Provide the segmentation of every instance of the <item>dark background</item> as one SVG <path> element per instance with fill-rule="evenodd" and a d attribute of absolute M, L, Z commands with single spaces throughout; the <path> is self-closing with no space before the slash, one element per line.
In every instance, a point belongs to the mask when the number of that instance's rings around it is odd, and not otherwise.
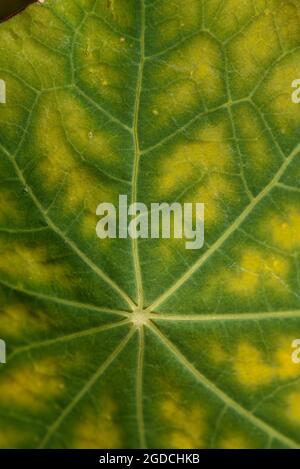
<path fill-rule="evenodd" d="M 20 11 L 27 6 L 35 1 L 36 0 L 0 0 L 0 21 L 3 21 L 7 19 Z"/>

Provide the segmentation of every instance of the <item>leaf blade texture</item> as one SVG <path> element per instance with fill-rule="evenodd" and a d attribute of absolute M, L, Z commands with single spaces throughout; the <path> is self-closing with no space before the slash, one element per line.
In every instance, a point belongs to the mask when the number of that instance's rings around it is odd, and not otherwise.
<path fill-rule="evenodd" d="M 0 337 L 8 343 L 8 361 L 0 370 L 0 446 L 4 448 L 292 448 L 300 445 L 299 367 L 291 361 L 292 344 L 300 329 L 299 267 L 300 229 L 299 166 L 300 107 L 291 102 L 291 84 L 300 72 L 300 7 L 298 1 L 244 2 L 233 0 L 164 0 L 160 1 L 140 0 L 50 0 L 43 5 L 35 5 L 0 26 L 0 78 L 6 82 L 7 103 L 0 106 L 0 172 L 1 176 L 0 237 Z M 95 234 L 97 205 L 103 201 L 116 204 L 120 193 L 133 202 L 205 202 L 205 245 L 201 251 L 186 251 L 183 240 L 120 239 L 98 240 Z"/>

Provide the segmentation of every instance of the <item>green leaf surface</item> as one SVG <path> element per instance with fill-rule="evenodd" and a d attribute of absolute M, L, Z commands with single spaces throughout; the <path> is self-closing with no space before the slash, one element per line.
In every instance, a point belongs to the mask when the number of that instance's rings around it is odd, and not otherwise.
<path fill-rule="evenodd" d="M 291 361 L 291 342 L 300 335 L 300 142 L 300 106 L 291 102 L 291 82 L 300 76 L 300 4 L 298 0 L 160 0 L 50 0 L 42 6 L 37 4 L 0 26 L 0 78 L 6 82 L 8 103 L 0 105 L 0 336 L 8 345 L 8 361 L 0 370 L 0 447 L 41 448 L 138 448 L 287 448 L 300 446 L 300 366 Z M 186 251 L 184 239 L 100 240 L 95 235 L 97 205 L 102 202 L 118 203 L 119 194 L 127 194 L 131 202 L 205 202 L 205 246 L 199 251 Z"/>

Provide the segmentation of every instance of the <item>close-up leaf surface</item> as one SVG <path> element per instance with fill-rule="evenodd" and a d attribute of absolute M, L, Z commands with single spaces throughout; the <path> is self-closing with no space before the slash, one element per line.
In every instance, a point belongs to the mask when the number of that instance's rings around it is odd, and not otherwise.
<path fill-rule="evenodd" d="M 291 0 L 48 0 L 42 5 L 37 3 L 0 25 L 0 78 L 6 85 L 6 103 L 0 106 L 0 338 L 7 343 L 7 363 L 0 365 L 0 448 L 300 448 L 300 364 L 292 363 L 292 342 L 300 336 L 300 105 L 291 101 L 292 82 L 300 76 L 300 1 Z M 205 244 L 200 250 L 186 250 L 184 239 L 98 239 L 96 207 L 103 201 L 117 206 L 120 194 L 127 195 L 130 202 L 205 203 Z"/>

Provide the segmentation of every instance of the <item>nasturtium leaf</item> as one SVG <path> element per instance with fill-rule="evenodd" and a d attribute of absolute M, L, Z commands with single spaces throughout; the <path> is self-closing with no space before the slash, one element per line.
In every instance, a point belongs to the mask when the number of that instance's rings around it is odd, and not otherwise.
<path fill-rule="evenodd" d="M 0 26 L 0 78 L 6 85 L 6 104 L 0 104 L 0 337 L 7 343 L 7 363 L 0 368 L 0 446 L 23 448 L 138 448 L 287 448 L 300 446 L 300 366 L 292 362 L 292 342 L 300 336 L 300 106 L 291 101 L 291 83 L 300 76 L 300 3 L 296 0 L 188 0 L 49 0 L 43 5 L 34 5 Z M 200 250 L 187 250 L 183 239 L 98 239 L 96 235 L 96 207 L 102 202 L 118 203 L 119 193 L 139 202 L 205 202 L 205 246 Z"/>

